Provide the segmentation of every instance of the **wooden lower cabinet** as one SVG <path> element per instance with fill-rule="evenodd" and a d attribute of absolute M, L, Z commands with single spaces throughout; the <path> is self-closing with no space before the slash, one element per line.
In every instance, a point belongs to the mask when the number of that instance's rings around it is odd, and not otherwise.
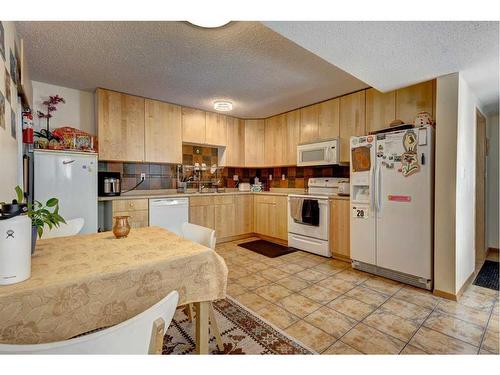
<path fill-rule="evenodd" d="M 235 235 L 235 207 L 234 196 L 215 196 L 215 223 L 216 237 L 219 238 L 230 237 Z"/>
<path fill-rule="evenodd" d="M 333 257 L 339 257 L 345 259 L 350 259 L 350 200 L 333 199 L 330 204 L 330 250 Z"/>
<path fill-rule="evenodd" d="M 149 226 L 149 218 L 148 203 L 148 199 L 132 199 L 130 200 L 113 200 L 112 205 L 112 216 L 129 216 L 129 223 L 132 228 L 136 228 L 145 227 Z"/>
<path fill-rule="evenodd" d="M 215 229 L 218 242 L 225 238 L 248 234 L 253 232 L 253 196 L 249 194 L 247 195 L 229 195 L 198 197 L 190 197 L 189 222 L 195 224 L 210 228 Z"/>
<path fill-rule="evenodd" d="M 194 224 L 213 229 L 215 229 L 215 208 L 214 201 L 212 196 L 206 197 L 189 197 L 189 222 Z"/>
<path fill-rule="evenodd" d="M 254 196 L 254 197 L 254 232 L 265 236 L 272 237 L 284 240 L 287 240 L 288 236 L 287 219 L 287 196 L 274 196 L 270 195 Z"/>
<path fill-rule="evenodd" d="M 242 235 L 254 232 L 253 224 L 254 206 L 253 199 L 253 195 L 247 194 L 249 195 L 238 195 L 234 196 L 235 217 L 234 236 Z"/>

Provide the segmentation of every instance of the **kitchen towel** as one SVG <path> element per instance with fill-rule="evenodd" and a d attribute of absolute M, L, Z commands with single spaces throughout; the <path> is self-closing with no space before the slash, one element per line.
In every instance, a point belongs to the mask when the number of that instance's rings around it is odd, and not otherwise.
<path fill-rule="evenodd" d="M 302 222 L 311 225 L 315 226 L 319 226 L 319 205 L 317 200 L 305 199 L 304 200 L 302 206 Z"/>
<path fill-rule="evenodd" d="M 293 220 L 297 222 L 302 222 L 302 214 L 303 198 L 297 198 L 291 197 L 290 200 L 290 213 Z"/>

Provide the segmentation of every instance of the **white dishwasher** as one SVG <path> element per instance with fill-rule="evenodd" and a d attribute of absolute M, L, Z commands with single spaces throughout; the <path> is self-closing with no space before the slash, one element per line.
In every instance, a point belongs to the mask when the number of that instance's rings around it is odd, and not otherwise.
<path fill-rule="evenodd" d="M 159 199 L 149 199 L 149 226 L 158 226 L 169 230 L 179 235 L 182 235 L 182 224 L 188 222 L 189 210 L 189 198 L 161 198 Z"/>

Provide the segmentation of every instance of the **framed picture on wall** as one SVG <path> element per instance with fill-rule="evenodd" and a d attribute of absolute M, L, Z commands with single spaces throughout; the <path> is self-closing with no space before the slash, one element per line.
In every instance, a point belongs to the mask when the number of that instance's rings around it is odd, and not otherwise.
<path fill-rule="evenodd" d="M 11 135 L 15 140 L 16 138 L 16 116 L 15 112 L 11 109 Z"/>
<path fill-rule="evenodd" d="M 5 97 L 7 101 L 11 102 L 11 86 L 10 84 L 11 80 L 10 75 L 7 69 L 5 67 Z"/>
<path fill-rule="evenodd" d="M 10 73 L 15 86 L 19 85 L 18 84 L 18 80 L 19 76 L 18 71 L 18 63 L 17 56 L 16 52 L 12 50 L 12 47 L 10 50 Z"/>
<path fill-rule="evenodd" d="M 0 128 L 6 129 L 5 128 L 5 107 L 6 105 L 5 98 L 1 91 L 0 92 Z"/>
<path fill-rule="evenodd" d="M 0 20 L 0 55 L 3 59 L 5 62 L 5 34 L 3 24 Z"/>

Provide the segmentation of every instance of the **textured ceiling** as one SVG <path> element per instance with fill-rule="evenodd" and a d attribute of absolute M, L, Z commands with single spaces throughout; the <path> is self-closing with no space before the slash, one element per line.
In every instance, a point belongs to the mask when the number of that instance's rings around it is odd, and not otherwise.
<path fill-rule="evenodd" d="M 464 77 L 485 108 L 485 112 L 498 112 L 499 94 L 499 22 L 263 22 L 267 26 L 331 63 L 381 91 L 388 91 L 454 72 L 462 72 Z"/>
<path fill-rule="evenodd" d="M 266 117 L 367 87 L 367 85 L 258 22 L 233 22 L 220 29 L 202 29 L 183 22 L 17 22 L 17 30 L 26 42 L 31 75 L 34 80 L 82 90 L 94 90 L 96 86 L 193 107 L 212 110 L 212 101 L 219 98 L 230 99 L 234 104 L 232 115 L 244 118 Z"/>

